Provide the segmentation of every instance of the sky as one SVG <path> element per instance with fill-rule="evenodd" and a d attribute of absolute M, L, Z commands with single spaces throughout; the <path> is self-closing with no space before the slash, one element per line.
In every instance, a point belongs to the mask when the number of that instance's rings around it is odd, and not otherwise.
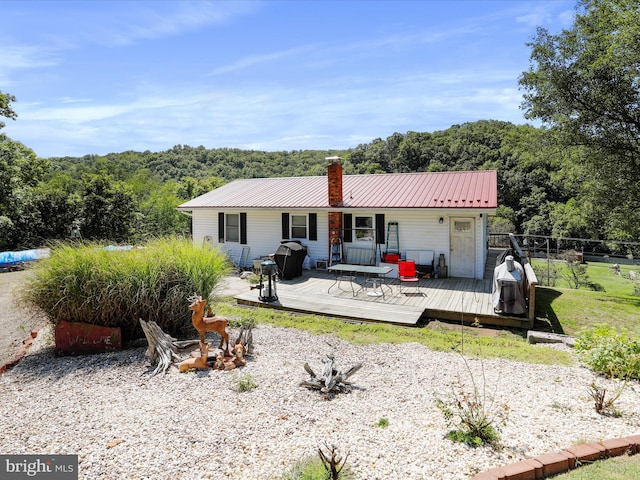
<path fill-rule="evenodd" d="M 439 131 L 456 124 L 486 119 L 504 120 L 517 124 L 531 123 L 523 117 L 518 77 L 530 67 L 530 43 L 539 25 L 556 34 L 573 23 L 576 1 L 550 0 L 436 0 L 390 1 L 378 0 L 198 1 L 0 0 L 0 91 L 15 96 L 16 122 L 5 118 L 4 134 L 34 150 L 39 157 L 98 155 L 128 151 L 161 151 L 180 145 L 277 151 L 346 149 L 397 133 Z"/>

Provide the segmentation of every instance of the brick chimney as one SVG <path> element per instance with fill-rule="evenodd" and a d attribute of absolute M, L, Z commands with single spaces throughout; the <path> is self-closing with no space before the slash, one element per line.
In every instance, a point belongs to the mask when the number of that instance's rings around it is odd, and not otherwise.
<path fill-rule="evenodd" d="M 326 160 L 330 162 L 328 169 L 328 199 L 330 207 L 337 207 L 342 206 L 343 198 L 342 175 L 342 167 L 340 163 L 340 157 L 335 156 L 331 157 L 326 157 Z"/>
<path fill-rule="evenodd" d="M 326 157 L 326 160 L 330 162 L 328 168 L 328 199 L 330 207 L 342 207 L 343 198 L 342 175 L 342 167 L 340 163 L 340 157 L 335 156 L 333 157 Z M 333 259 L 333 254 L 331 246 L 340 244 L 342 237 L 342 223 L 343 217 L 341 211 L 331 211 L 328 213 L 329 231 L 329 258 Z"/>

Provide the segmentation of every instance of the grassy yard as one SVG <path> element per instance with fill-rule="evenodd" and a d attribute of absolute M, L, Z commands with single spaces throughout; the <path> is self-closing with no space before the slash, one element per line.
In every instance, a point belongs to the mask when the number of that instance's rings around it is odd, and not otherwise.
<path fill-rule="evenodd" d="M 457 328 L 437 322 L 431 322 L 428 328 L 401 327 L 380 323 L 356 324 L 310 314 L 295 314 L 267 308 L 248 308 L 235 305 L 232 298 L 220 298 L 213 308 L 218 313 L 239 321 L 251 318 L 257 323 L 268 324 L 288 328 L 296 328 L 315 334 L 331 334 L 355 344 L 389 343 L 394 344 L 410 342 L 416 342 L 437 351 L 451 351 L 455 349 L 469 355 L 481 355 L 486 358 L 499 357 L 528 363 L 568 365 L 574 363 L 571 355 L 562 351 L 547 349 L 529 345 L 521 334 L 504 330 L 487 332 L 483 329 L 474 327 Z"/>
<path fill-rule="evenodd" d="M 633 456 L 626 455 L 605 460 L 598 461 L 591 464 L 583 466 L 567 473 L 552 477 L 555 480 L 635 480 L 640 478 L 640 455 L 637 454 Z"/>
<path fill-rule="evenodd" d="M 569 288 L 569 283 L 559 278 L 556 287 L 537 287 L 536 292 L 536 317 L 540 328 L 544 327 L 560 333 L 577 334 L 583 329 L 598 323 L 607 323 L 618 329 L 626 330 L 635 337 L 640 337 L 640 297 L 635 290 L 640 287 L 640 283 L 624 277 L 632 270 L 640 272 L 640 267 L 621 265 L 622 276 L 616 275 L 609 270 L 610 264 L 588 263 L 587 274 L 591 282 L 603 288 L 600 292 L 583 287 L 576 289 Z M 546 262 L 534 260 L 537 264 L 544 263 L 542 271 Z"/>

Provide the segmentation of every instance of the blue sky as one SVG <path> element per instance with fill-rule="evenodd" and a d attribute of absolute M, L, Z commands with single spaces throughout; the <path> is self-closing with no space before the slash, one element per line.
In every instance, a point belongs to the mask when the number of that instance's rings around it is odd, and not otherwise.
<path fill-rule="evenodd" d="M 480 0 L 364 1 L 115 1 L 1 1 L 0 90 L 18 97 L 13 106 L 19 117 L 17 121 L 6 120 L 5 134 L 33 149 L 41 157 L 101 154 L 131 150 L 163 151 L 177 144 L 215 148 L 224 147 L 273 151 L 311 149 L 345 149 L 399 132 L 444 130 L 454 124 L 485 119 L 500 119 L 518 124 L 527 123 L 519 107 L 522 95 L 516 79 L 529 65 L 529 42 L 539 25 L 555 33 L 572 24 L 575 1 L 484 1 Z"/>

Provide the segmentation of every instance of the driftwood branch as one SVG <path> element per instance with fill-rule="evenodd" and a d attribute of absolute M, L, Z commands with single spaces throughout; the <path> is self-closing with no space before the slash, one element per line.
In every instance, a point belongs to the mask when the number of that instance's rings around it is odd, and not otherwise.
<path fill-rule="evenodd" d="M 308 363 L 303 364 L 305 371 L 310 375 L 309 379 L 300 383 L 301 386 L 305 386 L 314 389 L 319 390 L 324 393 L 346 392 L 350 392 L 353 384 L 347 380 L 362 367 L 362 363 L 358 363 L 350 368 L 345 372 L 340 371 L 336 366 L 334 354 L 331 352 L 322 359 L 323 367 L 323 371 L 320 376 L 314 371 Z"/>
<path fill-rule="evenodd" d="M 337 447 L 328 445 L 325 443 L 326 454 L 319 446 L 318 453 L 321 461 L 331 480 L 336 480 L 340 478 L 340 474 L 346 464 L 349 454 L 349 453 L 343 458 L 337 455 Z"/>
<path fill-rule="evenodd" d="M 199 344 L 199 340 L 178 341 L 174 338 L 167 334 L 153 321 L 146 321 L 139 319 L 142 328 L 148 343 L 148 347 L 145 355 L 150 361 L 152 366 L 158 363 L 151 375 L 154 375 L 160 372 L 166 373 L 171 364 L 174 360 L 181 360 L 177 353 L 190 349 Z"/>
<path fill-rule="evenodd" d="M 242 326 L 234 343 L 234 347 L 240 344 L 244 347 L 244 356 L 253 356 L 253 338 L 252 334 L 253 326 Z"/>

